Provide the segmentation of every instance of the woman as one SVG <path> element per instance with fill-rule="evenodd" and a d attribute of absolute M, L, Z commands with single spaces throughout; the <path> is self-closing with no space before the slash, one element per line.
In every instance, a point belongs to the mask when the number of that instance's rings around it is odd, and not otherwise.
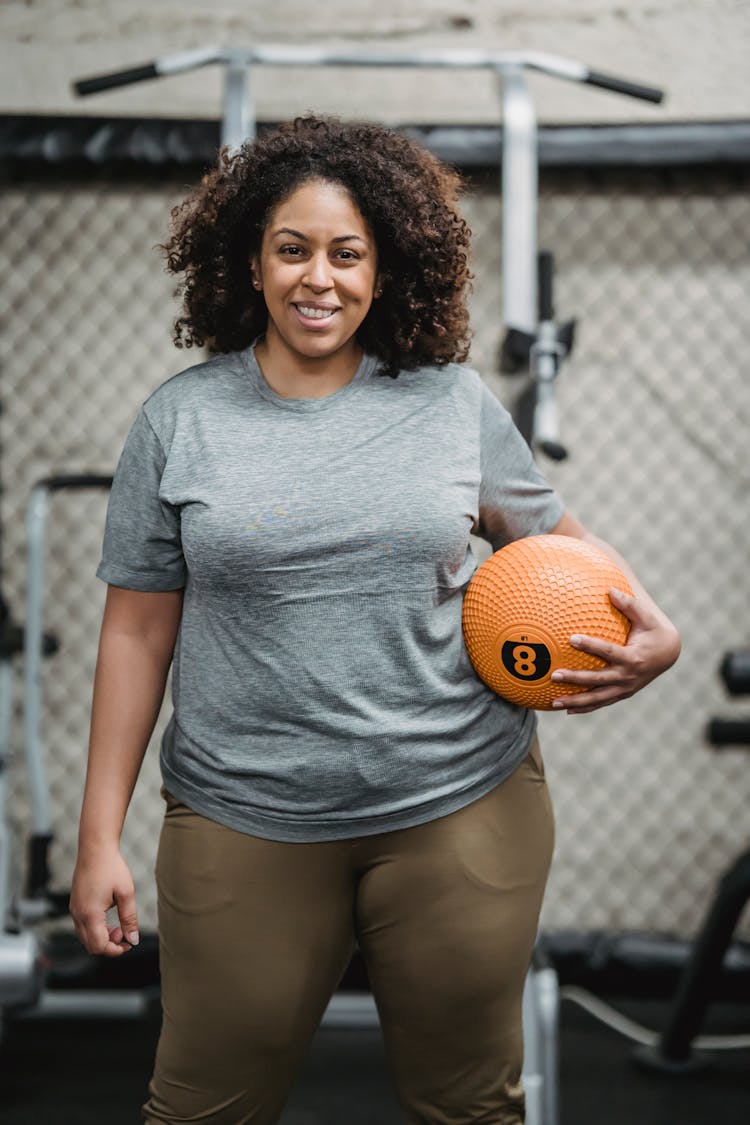
<path fill-rule="evenodd" d="M 603 671 L 561 673 L 584 692 L 561 699 L 569 713 L 584 713 L 629 697 L 674 662 L 680 649 L 676 631 L 613 549 L 588 533 L 543 479 L 507 414 L 473 371 L 459 365 L 467 357 L 468 228 L 456 209 L 460 179 L 417 145 L 382 128 L 308 116 L 225 157 L 175 216 L 168 267 L 184 277 L 185 312 L 175 328 L 178 343 L 211 345 L 215 357 L 168 380 L 145 401 L 126 442 L 112 490 L 99 575 L 109 584 L 95 681 L 89 760 L 70 913 L 88 951 L 118 957 L 138 941 L 133 880 L 119 849 L 120 832 L 172 662 L 174 710 L 160 751 L 166 808 L 157 861 L 163 1024 L 144 1121 L 276 1122 L 301 1058 L 357 941 L 367 967 L 398 1092 L 409 1122 L 523 1121 L 521 1000 L 552 850 L 553 824 L 533 715 L 487 690 L 470 666 L 461 637 L 461 597 L 475 567 L 468 536 L 475 531 L 497 548 L 520 536 L 553 532 L 594 541 L 625 569 L 637 596 L 611 595 L 633 624 L 625 647 L 583 637 L 577 644 L 607 661 Z M 105 911 L 114 904 L 120 924 L 108 928 Z"/>

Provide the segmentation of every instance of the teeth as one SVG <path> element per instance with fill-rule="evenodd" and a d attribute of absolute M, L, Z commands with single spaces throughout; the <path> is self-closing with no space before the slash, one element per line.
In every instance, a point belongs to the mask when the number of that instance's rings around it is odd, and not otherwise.
<path fill-rule="evenodd" d="M 298 305 L 297 307 L 302 315 L 310 318 L 323 319 L 331 316 L 335 310 L 331 309 L 322 309 L 309 307 Z"/>

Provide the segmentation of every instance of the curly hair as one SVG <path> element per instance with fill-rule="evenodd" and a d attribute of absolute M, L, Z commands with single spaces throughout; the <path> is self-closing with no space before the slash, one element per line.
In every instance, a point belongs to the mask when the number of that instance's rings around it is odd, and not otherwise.
<path fill-rule="evenodd" d="M 245 349 L 267 326 L 265 299 L 250 284 L 250 258 L 260 250 L 263 232 L 274 208 L 307 181 L 320 180 L 343 185 L 371 230 L 378 251 L 379 273 L 384 282 L 382 298 L 374 301 L 356 335 L 361 347 L 381 360 L 381 372 L 395 377 L 399 370 L 465 361 L 469 348 L 467 299 L 472 275 L 468 265 L 470 230 L 456 206 L 464 185 L 459 174 L 409 138 L 377 124 L 343 122 L 337 118 L 306 115 L 243 145 L 234 155 L 222 149 L 216 166 L 172 215 L 171 238 L 163 245 L 168 272 L 185 275 L 178 290 L 183 297 L 183 313 L 174 324 L 174 342 L 178 347 L 205 346 L 218 353 Z"/>

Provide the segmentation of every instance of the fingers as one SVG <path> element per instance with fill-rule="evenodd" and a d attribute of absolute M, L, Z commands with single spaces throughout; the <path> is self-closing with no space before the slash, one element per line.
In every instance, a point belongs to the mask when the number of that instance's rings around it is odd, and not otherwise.
<path fill-rule="evenodd" d="M 574 709 L 579 710 L 584 707 L 596 707 L 606 705 L 627 697 L 633 693 L 635 689 L 629 680 L 613 669 L 591 672 L 560 670 L 551 676 L 554 681 L 577 686 L 583 689 L 569 695 L 562 694 L 555 699 L 552 705 L 554 709 Z"/>
<path fill-rule="evenodd" d="M 622 661 L 626 656 L 626 646 L 621 645 L 599 638 L 586 635 L 574 634 L 569 639 L 570 646 L 575 649 L 595 656 L 603 660 L 609 665 Z"/>
<path fill-rule="evenodd" d="M 602 687 L 619 682 L 621 678 L 618 670 L 609 667 L 599 670 L 588 670 L 556 669 L 550 677 L 553 682 L 569 684 L 582 687 Z"/>
<path fill-rule="evenodd" d="M 135 893 L 130 891 L 119 893 L 115 890 L 115 898 L 120 926 L 118 927 L 120 938 L 125 940 L 131 947 L 139 944 L 138 922 L 135 898 Z"/>
<path fill-rule="evenodd" d="M 75 919 L 75 929 L 79 939 L 90 954 L 112 957 L 120 956 L 131 948 L 130 944 L 123 939 L 122 931 L 119 926 L 107 927 L 106 914 L 100 914 L 96 916 L 90 915 L 84 918 Z"/>
<path fill-rule="evenodd" d="M 574 716 L 592 713 L 611 705 L 613 703 L 617 700 L 613 700 L 609 703 L 601 703 L 587 707 L 571 707 L 567 708 L 566 713 L 567 716 Z"/>
<path fill-rule="evenodd" d="M 634 694 L 638 686 L 637 681 L 621 668 L 606 668 L 601 670 L 591 671 L 558 669 L 552 675 L 551 679 L 556 682 L 568 684 L 584 689 L 569 695 L 562 694 L 553 701 L 552 706 L 554 710 L 566 710 L 570 713 L 583 713 L 584 709 L 592 710 L 609 705 L 629 697 Z"/>
<path fill-rule="evenodd" d="M 88 952 L 93 955 L 120 956 L 128 951 L 139 942 L 129 940 L 123 933 L 122 927 L 118 925 L 111 927 L 107 926 L 105 918 L 97 921 L 91 921 L 87 924 L 78 922 L 75 927 L 77 935 Z"/>
<path fill-rule="evenodd" d="M 592 637 L 576 635 L 570 638 L 571 646 L 595 656 L 604 661 L 604 667 L 597 669 L 556 669 L 550 677 L 553 682 L 577 687 L 581 690 L 569 695 L 562 694 L 554 700 L 552 706 L 554 710 L 567 710 L 568 714 L 583 714 L 617 702 L 630 696 L 637 690 L 636 664 L 626 647 Z"/>
<path fill-rule="evenodd" d="M 582 692 L 567 696 L 561 696 L 553 701 L 552 706 L 553 710 L 566 710 L 568 715 L 588 713 L 613 704 L 629 697 L 634 692 L 621 690 L 617 685 L 612 687 L 589 692 Z"/>
<path fill-rule="evenodd" d="M 552 682 L 578 687 L 579 691 L 569 697 L 559 696 L 555 703 L 566 698 L 579 701 L 585 693 L 591 694 L 592 699 L 620 695 L 631 687 L 630 676 L 622 667 L 607 666 L 601 669 L 589 670 L 556 669 L 551 676 Z"/>
<path fill-rule="evenodd" d="M 119 922 L 113 926 L 106 923 L 106 915 L 90 918 L 76 928 L 83 943 L 90 953 L 108 956 L 120 956 L 139 943 L 138 925 L 134 901 L 128 909 L 118 906 Z"/>
<path fill-rule="evenodd" d="M 116 878 L 108 879 L 92 889 L 81 885 L 85 881 L 82 876 L 77 888 L 75 875 L 70 911 L 78 938 L 90 954 L 113 957 L 120 956 L 139 943 L 138 922 L 134 885 L 127 869 Z M 115 908 L 118 917 L 108 924 L 107 915 Z"/>
<path fill-rule="evenodd" d="M 567 710 L 569 714 L 583 714 L 630 697 L 649 683 L 673 663 L 679 653 L 679 636 L 671 623 L 652 607 L 648 600 L 640 600 L 613 587 L 610 591 L 610 600 L 631 622 L 627 643 L 622 645 L 591 636 L 577 634 L 570 637 L 570 647 L 597 658 L 604 665 L 599 670 L 557 668 L 551 675 L 552 682 L 572 685 L 580 690 L 571 694 L 559 696 L 552 705 L 555 710 Z"/>
<path fill-rule="evenodd" d="M 644 628 L 649 628 L 653 626 L 656 620 L 654 614 L 644 606 L 643 602 L 638 600 L 634 595 L 629 595 L 615 587 L 609 589 L 609 596 L 613 606 L 626 616 L 632 625 Z"/>

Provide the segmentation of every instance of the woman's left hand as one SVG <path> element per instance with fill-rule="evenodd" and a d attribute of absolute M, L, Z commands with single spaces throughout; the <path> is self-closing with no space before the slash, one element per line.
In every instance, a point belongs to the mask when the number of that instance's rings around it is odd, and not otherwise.
<path fill-rule="evenodd" d="M 612 604 L 630 620 L 631 626 L 626 645 L 620 645 L 583 635 L 570 638 L 572 647 L 602 659 L 607 666 L 593 671 L 558 669 L 551 675 L 553 681 L 584 687 L 585 691 L 558 697 L 553 704 L 554 709 L 566 709 L 568 714 L 584 714 L 628 698 L 644 687 L 675 662 L 680 652 L 680 635 L 667 617 L 647 598 L 636 598 L 613 588 L 609 593 Z"/>

